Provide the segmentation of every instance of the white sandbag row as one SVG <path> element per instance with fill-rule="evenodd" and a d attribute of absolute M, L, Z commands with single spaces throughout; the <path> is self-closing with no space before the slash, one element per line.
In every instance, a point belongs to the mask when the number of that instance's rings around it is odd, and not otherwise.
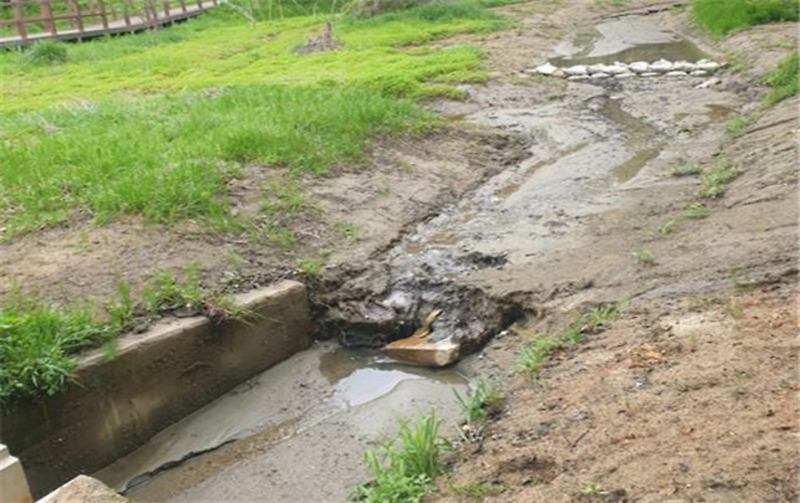
<path fill-rule="evenodd" d="M 624 79 L 636 76 L 643 77 L 654 77 L 658 76 L 675 77 L 695 76 L 700 77 L 706 76 L 717 71 L 721 65 L 711 60 L 703 59 L 693 63 L 686 61 L 679 61 L 671 62 L 663 59 L 650 63 L 640 61 L 627 64 L 619 62 L 609 65 L 604 64 L 586 65 L 576 65 L 564 68 L 560 68 L 548 63 L 535 68 L 531 71 L 538 74 L 571 80 L 600 79 L 614 78 Z"/>

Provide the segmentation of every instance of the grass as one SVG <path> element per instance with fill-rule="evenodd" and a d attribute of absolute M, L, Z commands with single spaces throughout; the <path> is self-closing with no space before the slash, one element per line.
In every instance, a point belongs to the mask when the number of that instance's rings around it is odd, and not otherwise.
<path fill-rule="evenodd" d="M 699 202 L 693 202 L 688 205 L 685 210 L 685 214 L 687 218 L 692 219 L 704 219 L 709 216 L 709 212 L 703 204 Z"/>
<path fill-rule="evenodd" d="M 363 86 L 386 94 L 419 97 L 452 92 L 452 86 L 430 85 L 485 78 L 482 51 L 475 47 L 461 46 L 442 48 L 424 47 L 424 43 L 463 33 L 494 31 L 509 25 L 504 19 L 468 0 L 454 0 L 361 20 L 341 18 L 335 22 L 336 34 L 342 45 L 339 50 L 300 56 L 294 50 L 323 29 L 325 17 L 305 16 L 253 23 L 216 11 L 200 18 L 159 32 L 90 42 L 68 46 L 68 63 L 52 67 L 32 68 L 24 62 L 24 54 L 10 53 L 0 54 L 0 83 L 7 92 L 7 99 L 0 103 L 0 111 L 21 111 L 108 97 L 126 98 L 187 91 L 268 84 L 344 86 Z"/>
<path fill-rule="evenodd" d="M 639 263 L 645 266 L 650 266 L 655 265 L 655 258 L 652 252 L 646 249 L 640 249 L 633 253 L 635 257 Z"/>
<path fill-rule="evenodd" d="M 198 94 L 126 104 L 104 102 L 79 110 L 54 110 L 40 114 L 26 114 L 0 122 L 0 156 L 5 162 L 0 165 L 0 219 L 9 235 L 61 224 L 80 212 L 103 224 L 125 214 L 139 214 L 153 222 L 169 222 L 189 218 L 202 219 L 222 228 L 233 225 L 225 190 L 230 180 L 241 177 L 241 163 L 287 166 L 293 173 L 324 174 L 334 163 L 359 162 L 369 138 L 373 135 L 420 131 L 433 126 L 433 118 L 409 101 L 388 98 L 364 91 L 271 85 L 232 89 L 208 98 Z M 274 209 L 296 211 L 302 202 L 290 184 L 273 184 L 272 189 L 278 203 Z"/>
<path fill-rule="evenodd" d="M 684 164 L 677 167 L 673 170 L 672 175 L 675 177 L 681 177 L 694 176 L 702 173 L 702 166 L 698 164 Z"/>
<path fill-rule="evenodd" d="M 97 320 L 89 306 L 75 306 L 63 309 L 56 309 L 34 301 L 21 301 L 12 306 L 0 308 L 0 405 L 21 397 L 37 397 L 54 395 L 63 389 L 70 380 L 78 362 L 69 354 L 83 348 L 100 343 L 115 335 L 108 325 Z"/>
<path fill-rule="evenodd" d="M 692 7 L 692 16 L 697 23 L 712 35 L 720 37 L 737 30 L 751 26 L 784 21 L 798 21 L 798 0 L 694 0 Z"/>
<path fill-rule="evenodd" d="M 800 71 L 798 53 L 796 52 L 781 61 L 776 69 L 766 76 L 766 82 L 772 89 L 766 99 L 767 104 L 772 104 L 798 94 L 798 85 L 800 82 Z"/>
<path fill-rule="evenodd" d="M 441 458 L 442 451 L 449 445 L 439 434 L 440 421 L 433 412 L 412 421 L 399 421 L 399 434 L 384 444 L 378 449 L 365 452 L 365 461 L 375 478 L 372 482 L 357 487 L 355 491 L 355 500 L 371 503 L 410 503 L 419 501 L 422 497 L 435 489 L 432 482 L 435 477 L 442 473 L 444 469 Z"/>
<path fill-rule="evenodd" d="M 185 270 L 182 280 L 164 272 L 157 273 L 152 285 L 147 286 L 142 293 L 143 301 L 139 304 L 134 303 L 130 286 L 126 283 L 120 283 L 116 300 L 109 302 L 101 309 L 89 304 L 79 304 L 62 307 L 53 307 L 39 301 L 17 297 L 0 309 L 0 406 L 17 400 L 51 396 L 66 388 L 78 364 L 74 354 L 81 349 L 103 345 L 109 355 L 113 356 L 114 343 L 118 335 L 130 329 L 137 320 L 151 320 L 164 314 L 180 310 L 190 314 L 204 314 L 215 319 L 246 319 L 250 314 L 234 303 L 232 298 L 201 286 L 197 266 L 191 266 Z"/>
<path fill-rule="evenodd" d="M 671 234 L 674 230 L 677 223 L 677 219 L 671 219 L 666 222 L 658 226 L 656 230 L 658 234 L 665 236 Z"/>
<path fill-rule="evenodd" d="M 305 257 L 297 259 L 297 266 L 300 271 L 304 274 L 310 276 L 318 276 L 322 271 L 324 267 L 324 263 L 317 259 Z"/>
<path fill-rule="evenodd" d="M 751 120 L 746 115 L 740 115 L 730 120 L 727 124 L 726 128 L 728 133 L 732 139 L 737 139 L 744 135 Z"/>
<path fill-rule="evenodd" d="M 722 164 L 703 174 L 701 181 L 702 186 L 698 191 L 697 195 L 704 198 L 715 199 L 722 197 L 726 190 L 726 185 L 741 175 L 741 172 L 737 166 L 728 164 Z"/>
<path fill-rule="evenodd" d="M 280 215 L 295 212 L 303 197 L 278 193 L 285 180 L 271 184 L 261 218 L 252 222 L 231 216 L 228 183 L 246 176 L 241 168 L 256 166 L 261 171 L 276 167 L 288 168 L 292 177 L 326 174 L 333 165 L 360 165 L 370 139 L 383 135 L 420 133 L 436 126 L 436 121 L 413 101 L 428 96 L 462 97 L 452 83 L 486 79 L 483 51 L 472 46 L 428 47 L 421 44 L 461 33 L 493 31 L 509 26 L 509 22 L 473 0 L 455 0 L 423 5 L 364 19 L 336 16 L 335 31 L 343 46 L 337 51 L 299 56 L 293 51 L 323 28 L 325 17 L 300 16 L 250 23 L 225 8 L 166 30 L 78 44 L 47 43 L 22 53 L 0 53 L 0 83 L 7 97 L 0 104 L 0 210 L 1 238 L 64 224 L 74 218 L 91 218 L 102 225 L 129 213 L 159 224 L 194 219 L 219 230 L 248 233 L 259 241 L 287 248 L 295 242 L 290 226 Z M 62 63 L 30 65 L 32 57 Z"/>
<path fill-rule="evenodd" d="M 454 389 L 454 393 L 457 400 L 466 424 L 480 426 L 485 420 L 489 416 L 497 414 L 505 398 L 501 389 L 496 385 L 482 379 L 477 382 L 475 387 L 469 391 L 467 395 L 463 396 Z"/>
<path fill-rule="evenodd" d="M 607 328 L 612 320 L 617 319 L 622 315 L 621 309 L 627 303 L 626 299 L 613 303 L 601 304 L 579 315 L 556 337 L 549 337 L 544 334 L 537 334 L 521 330 L 516 331 L 529 341 L 521 348 L 517 361 L 517 369 L 528 373 L 535 378 L 541 368 L 555 353 L 584 341 L 587 334 L 597 333 Z"/>
<path fill-rule="evenodd" d="M 24 55 L 23 60 L 26 64 L 34 66 L 48 66 L 66 63 L 68 59 L 67 45 L 57 41 L 49 40 L 35 43 Z"/>

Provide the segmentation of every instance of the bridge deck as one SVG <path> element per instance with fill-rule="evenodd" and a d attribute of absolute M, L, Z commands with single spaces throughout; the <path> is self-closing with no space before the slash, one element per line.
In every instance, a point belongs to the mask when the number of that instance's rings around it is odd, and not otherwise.
<path fill-rule="evenodd" d="M 158 26 L 162 26 L 184 20 L 201 14 L 218 5 L 218 2 L 205 1 L 169 9 L 169 14 L 165 11 L 157 12 L 155 18 L 148 18 L 144 16 L 131 16 L 127 19 L 109 20 L 106 26 L 100 23 L 84 26 L 82 30 L 75 28 L 60 30 L 55 34 L 49 32 L 31 33 L 24 36 L 0 37 L 0 48 L 20 47 L 34 43 L 38 41 L 54 39 L 61 40 L 84 40 L 116 34 L 140 32 Z"/>

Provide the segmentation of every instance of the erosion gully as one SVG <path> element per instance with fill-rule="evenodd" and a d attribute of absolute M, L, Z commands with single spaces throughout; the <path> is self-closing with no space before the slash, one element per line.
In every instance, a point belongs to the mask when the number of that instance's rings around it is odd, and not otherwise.
<path fill-rule="evenodd" d="M 530 308 L 532 285 L 558 282 L 558 267 L 541 267 L 542 263 L 558 264 L 558 254 L 590 244 L 595 237 L 588 227 L 593 217 L 625 203 L 625 193 L 647 178 L 646 167 L 654 161 L 680 157 L 676 140 L 683 132 L 669 123 L 679 113 L 697 115 L 699 123 L 722 120 L 734 97 L 713 89 L 694 89 L 698 79 L 637 79 L 621 83 L 568 83 L 563 99 L 551 100 L 533 95 L 530 87 L 501 84 L 469 88 L 470 99 L 463 103 L 443 103 L 436 107 L 441 114 L 505 134 L 521 136 L 530 144 L 528 158 L 495 176 L 431 219 L 418 223 L 368 269 L 344 281 L 318 301 L 330 307 L 320 319 L 321 331 L 333 337 L 261 374 L 157 435 L 141 448 L 95 475 L 137 501 L 346 501 L 353 486 L 370 478 L 361 461 L 365 448 L 396 430 L 396 419 L 432 409 L 445 421 L 445 434 L 453 434 L 459 415 L 452 389 L 465 392 L 473 372 L 469 371 L 483 344 Z M 553 63 L 564 64 L 667 59 L 697 60 L 703 55 L 692 43 L 636 17 L 626 17 L 577 31 L 553 49 Z M 434 309 L 443 309 L 433 331 L 433 338 L 455 337 L 468 352 L 479 351 L 451 368 L 435 370 L 403 366 L 381 357 L 374 347 L 412 332 L 420 319 Z"/>

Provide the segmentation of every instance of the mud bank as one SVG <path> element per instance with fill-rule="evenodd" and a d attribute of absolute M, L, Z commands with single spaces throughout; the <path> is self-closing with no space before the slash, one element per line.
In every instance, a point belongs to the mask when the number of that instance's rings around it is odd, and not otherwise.
<path fill-rule="evenodd" d="M 237 302 L 254 314 L 249 321 L 217 324 L 204 317 L 193 317 L 166 322 L 143 334 L 133 334 L 121 339 L 115 358 L 110 359 L 99 349 L 83 358 L 76 375 L 76 383 L 63 393 L 34 403 L 21 403 L 2 413 L 2 440 L 22 461 L 34 495 L 39 497 L 79 473 L 92 473 L 138 447 L 162 429 L 223 394 L 243 381 L 310 346 L 312 331 L 304 285 L 291 281 L 285 281 L 271 287 L 237 296 Z"/>

